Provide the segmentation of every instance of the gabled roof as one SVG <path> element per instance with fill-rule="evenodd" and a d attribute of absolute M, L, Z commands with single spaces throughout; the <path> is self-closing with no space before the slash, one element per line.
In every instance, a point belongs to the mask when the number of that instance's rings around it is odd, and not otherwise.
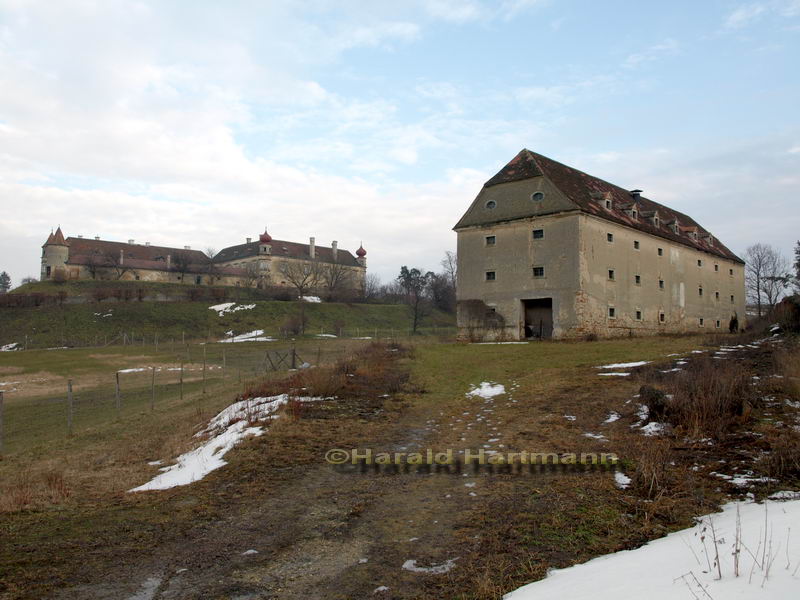
<path fill-rule="evenodd" d="M 196 250 L 134 244 L 110 241 L 69 237 L 66 242 L 70 248 L 68 264 L 81 265 L 112 266 L 121 252 L 124 258 L 124 264 L 132 268 L 159 270 L 166 270 L 168 255 L 173 271 L 179 262 L 179 257 L 186 257 L 187 272 L 193 272 L 200 273 L 208 271 L 211 261 L 203 252 Z"/>
<path fill-rule="evenodd" d="M 690 217 L 640 195 L 634 199 L 628 190 L 528 150 L 524 148 L 494 176 L 485 183 L 482 192 L 495 186 L 538 177 L 545 177 L 569 200 L 583 212 L 700 250 L 731 260 L 743 263 L 741 259 L 716 239 L 711 243 L 712 236 Z M 636 219 L 624 211 L 636 202 L 640 212 Z M 657 211 L 660 219 L 659 227 L 646 218 Z M 456 226 L 456 230 L 474 224 L 465 220 L 466 214 Z M 676 220 L 680 226 L 678 234 L 666 225 Z M 525 218 L 540 215 L 531 205 L 530 214 L 518 217 Z M 608 209 L 605 204 L 606 199 L 612 200 L 612 208 Z M 697 234 L 696 239 L 687 233 L 694 230 Z M 488 220 L 483 225 L 492 222 Z"/>
<path fill-rule="evenodd" d="M 282 257 L 300 259 L 309 259 L 309 244 L 305 244 L 278 240 L 270 240 L 271 258 L 278 258 Z M 215 255 L 213 260 L 215 263 L 228 262 L 259 255 L 260 241 L 252 242 L 229 247 L 222 250 Z M 315 246 L 315 257 L 320 262 L 341 264 L 347 266 L 360 266 L 354 257 L 349 251 L 340 249 L 337 252 L 337 259 L 333 260 L 333 250 L 329 247 Z"/>

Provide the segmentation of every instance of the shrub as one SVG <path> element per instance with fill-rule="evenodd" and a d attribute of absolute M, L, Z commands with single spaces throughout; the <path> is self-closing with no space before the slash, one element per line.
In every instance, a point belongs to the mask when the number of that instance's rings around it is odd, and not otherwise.
<path fill-rule="evenodd" d="M 304 313 L 301 315 L 289 315 L 286 319 L 281 327 L 281 331 L 283 331 L 285 335 L 299 335 L 305 331 L 305 328 L 308 322 L 308 319 Z"/>

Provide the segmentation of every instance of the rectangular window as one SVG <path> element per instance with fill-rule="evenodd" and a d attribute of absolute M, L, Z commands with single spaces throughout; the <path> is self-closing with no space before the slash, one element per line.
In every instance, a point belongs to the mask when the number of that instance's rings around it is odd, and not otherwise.
<path fill-rule="evenodd" d="M 719 265 L 717 264 L 714 265 L 715 272 L 719 272 L 720 268 L 719 270 Z"/>
<path fill-rule="evenodd" d="M 715 326 L 718 330 L 721 326 L 721 322 L 720 320 L 716 320 L 715 325 Z"/>
<path fill-rule="evenodd" d="M 702 267 L 703 265 L 703 261 L 700 259 L 697 260 L 697 265 L 698 267 Z"/>
<path fill-rule="evenodd" d="M 664 312 L 660 312 L 659 315 L 659 321 L 662 323 L 666 322 L 665 321 L 665 314 Z"/>
<path fill-rule="evenodd" d="M 715 292 L 715 300 L 718 301 L 720 300 L 720 294 L 719 292 Z"/>
<path fill-rule="evenodd" d="M 641 321 L 642 319 L 642 311 L 640 310 L 636 310 L 635 313 L 635 318 L 637 321 Z"/>
<path fill-rule="evenodd" d="M 46 276 L 48 279 L 51 275 L 51 266 L 46 266 Z"/>
<path fill-rule="evenodd" d="M 732 276 L 734 275 L 734 273 L 733 269 L 729 269 L 729 275 Z"/>
<path fill-rule="evenodd" d="M 698 291 L 699 291 L 699 295 L 701 298 L 704 294 L 704 291 L 702 287 L 700 287 Z"/>
<path fill-rule="evenodd" d="M 635 275 L 635 284 L 637 285 L 641 285 L 641 276 L 639 275 Z"/>
<path fill-rule="evenodd" d="M 608 279 L 613 281 L 614 279 L 615 281 L 615 272 L 613 269 L 609 269 L 608 272 Z"/>
<path fill-rule="evenodd" d="M 734 304 L 735 302 L 735 298 L 733 294 L 732 296 L 731 294 L 730 299 L 731 304 Z"/>
<path fill-rule="evenodd" d="M 614 241 L 614 234 L 612 233 L 607 233 L 607 241 L 611 243 L 615 242 Z"/>
<path fill-rule="evenodd" d="M 533 277 L 536 278 L 544 278 L 545 274 L 545 270 L 543 266 L 535 266 L 537 267 L 533 267 Z"/>
<path fill-rule="evenodd" d="M 616 318 L 616 314 L 615 307 L 608 307 L 608 316 L 610 319 L 614 319 Z"/>
<path fill-rule="evenodd" d="M 612 208 L 612 204 L 611 200 L 606 200 L 605 203 L 606 208 L 610 210 Z"/>
<path fill-rule="evenodd" d="M 634 249 L 639 250 L 640 248 L 640 242 L 638 241 L 634 241 Z"/>
<path fill-rule="evenodd" d="M 486 246 L 492 246 L 496 245 L 496 236 L 492 235 L 490 236 L 486 236 L 485 240 Z"/>
<path fill-rule="evenodd" d="M 665 284 L 664 280 L 659 280 L 659 289 L 664 290 L 665 288 Z"/>
<path fill-rule="evenodd" d="M 704 318 L 700 318 L 699 321 L 699 325 L 700 327 L 704 327 Z"/>
<path fill-rule="evenodd" d="M 537 230 L 533 230 L 532 235 L 534 240 L 537 240 L 544 239 L 544 230 L 542 229 L 535 229 Z"/>
<path fill-rule="evenodd" d="M 485 273 L 485 277 L 486 281 L 495 281 L 496 279 L 496 272 L 494 271 L 488 271 Z"/>
<path fill-rule="evenodd" d="M 663 256 L 664 253 L 663 248 L 658 248 L 658 256 Z"/>

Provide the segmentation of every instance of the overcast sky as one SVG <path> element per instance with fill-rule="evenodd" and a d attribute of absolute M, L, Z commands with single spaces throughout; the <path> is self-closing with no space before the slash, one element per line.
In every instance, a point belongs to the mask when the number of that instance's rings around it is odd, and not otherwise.
<path fill-rule="evenodd" d="M 60 224 L 66 234 L 217 250 L 255 236 L 267 225 L 274 238 L 328 245 L 334 239 L 351 251 L 363 240 L 371 270 L 388 280 L 405 264 L 436 270 L 445 251 L 456 248 L 452 227 L 488 179 L 524 146 L 690 214 L 738 254 L 753 242 L 771 242 L 788 255 L 800 235 L 800 0 L 650 2 L 569 0 L 247 1 L 0 0 L 0 264 L 14 279 L 39 274 L 40 247 L 52 228 Z"/>

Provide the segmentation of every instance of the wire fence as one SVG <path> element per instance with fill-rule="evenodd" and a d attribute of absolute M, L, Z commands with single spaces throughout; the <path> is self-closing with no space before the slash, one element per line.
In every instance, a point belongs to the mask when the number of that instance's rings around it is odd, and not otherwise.
<path fill-rule="evenodd" d="M 123 423 L 128 427 L 134 427 L 148 415 L 167 418 L 171 415 L 193 409 L 199 414 L 209 413 L 228 403 L 249 386 L 272 376 L 282 376 L 291 370 L 333 363 L 350 355 L 368 342 L 348 342 L 277 346 L 242 344 L 187 345 L 171 360 L 162 361 L 160 356 L 142 357 L 143 365 L 98 374 L 78 375 L 68 379 L 56 378 L 48 391 L 31 396 L 20 395 L 18 389 L 0 391 L 0 455 L 9 455 L 78 436 L 100 435 L 108 426 Z"/>

